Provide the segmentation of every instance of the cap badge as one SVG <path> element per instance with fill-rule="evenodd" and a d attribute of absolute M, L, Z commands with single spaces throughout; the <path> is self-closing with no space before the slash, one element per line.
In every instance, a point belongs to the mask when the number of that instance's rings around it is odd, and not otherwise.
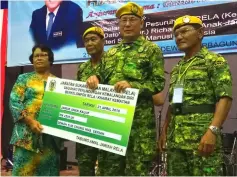
<path fill-rule="evenodd" d="M 189 23 L 190 22 L 190 18 L 186 16 L 186 17 L 183 18 L 183 22 L 185 23 Z"/>

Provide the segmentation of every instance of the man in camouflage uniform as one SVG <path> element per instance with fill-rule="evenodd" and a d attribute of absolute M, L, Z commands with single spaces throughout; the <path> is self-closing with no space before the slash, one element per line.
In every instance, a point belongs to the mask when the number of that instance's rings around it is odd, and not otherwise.
<path fill-rule="evenodd" d="M 204 30 L 202 26 L 202 22 L 198 17 L 192 16 L 186 16 L 176 19 L 173 29 L 177 47 L 186 54 L 173 69 L 171 75 L 169 94 L 170 105 L 168 111 L 162 134 L 160 138 L 160 149 L 162 149 L 167 142 L 167 148 L 168 176 L 205 176 L 209 175 L 214 176 L 218 176 L 223 174 L 223 155 L 220 129 L 228 114 L 232 100 L 232 80 L 231 75 L 227 61 L 221 55 L 211 52 L 201 44 L 204 34 Z"/>
<path fill-rule="evenodd" d="M 91 27 L 84 32 L 83 36 L 84 44 L 88 54 L 92 57 L 91 58 L 90 60 L 80 65 L 79 66 L 77 74 L 77 80 L 85 82 L 88 78 L 90 76 L 95 74 L 97 69 L 98 69 L 101 62 L 102 57 L 104 53 L 104 33 L 102 28 L 98 27 Z M 78 161 L 80 176 L 95 176 L 95 167 L 97 159 L 98 151 L 98 149 L 81 144 L 77 143 L 76 146 L 76 154 Z"/>
<path fill-rule="evenodd" d="M 102 61 L 100 71 L 97 76 L 91 76 L 87 81 L 89 88 L 93 89 L 97 88 L 98 83 L 113 85 L 117 92 L 121 92 L 128 88 L 135 88 L 139 89 L 139 94 L 129 141 L 127 152 L 125 157 L 108 152 L 100 151 L 98 160 L 99 164 L 99 175 L 112 176 L 118 176 L 123 175 L 132 176 L 149 175 L 149 169 L 151 165 L 151 162 L 156 152 L 156 131 L 152 98 L 152 95 L 156 94 L 163 90 L 165 80 L 164 77 L 164 62 L 162 52 L 157 45 L 145 39 L 140 33 L 142 27 L 144 22 L 142 18 L 143 16 L 143 8 L 135 3 L 130 2 L 118 9 L 116 16 L 119 20 L 120 33 L 123 39 L 120 43 L 109 49 Z"/>

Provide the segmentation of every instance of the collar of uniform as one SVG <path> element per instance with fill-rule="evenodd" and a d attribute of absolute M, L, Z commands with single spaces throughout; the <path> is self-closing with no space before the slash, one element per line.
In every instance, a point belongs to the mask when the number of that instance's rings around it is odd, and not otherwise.
<path fill-rule="evenodd" d="M 105 52 L 104 50 L 101 56 L 101 59 L 105 57 Z"/>
<path fill-rule="evenodd" d="M 139 36 L 135 41 L 131 42 L 132 44 L 141 45 L 139 46 L 143 45 L 143 43 L 145 39 L 143 36 Z M 123 40 L 122 39 L 121 44 L 129 44 L 127 43 Z"/>
<path fill-rule="evenodd" d="M 195 58 L 205 58 L 205 56 L 208 51 L 208 49 L 204 46 L 202 46 L 201 50 L 195 55 L 187 60 L 184 59 L 185 56 L 184 55 L 180 61 L 182 63 L 188 62 L 194 59 Z"/>
<path fill-rule="evenodd" d="M 93 67 L 92 64 L 92 60 L 91 57 L 87 65 L 86 66 L 86 67 L 90 67 L 91 70 L 97 69 L 96 68 L 100 65 L 98 64 Z"/>
<path fill-rule="evenodd" d="M 207 53 L 208 53 L 208 49 L 204 46 L 202 46 L 201 50 L 193 57 L 204 58 Z"/>
<path fill-rule="evenodd" d="M 91 62 L 92 63 L 91 59 L 92 61 L 91 57 L 88 61 L 89 62 L 85 62 L 85 66 L 88 67 L 88 66 L 92 67 L 92 66 Z"/>
<path fill-rule="evenodd" d="M 145 39 L 143 36 L 139 36 L 137 39 L 137 40 L 134 41 L 134 43 L 141 46 L 141 44 L 142 46 Z"/>
<path fill-rule="evenodd" d="M 94 69 L 95 69 L 99 66 L 101 62 L 103 57 L 105 57 L 105 53 L 104 50 L 101 56 L 101 59 L 99 63 L 96 63 L 98 64 L 93 67 L 92 64 L 92 59 L 91 57 L 89 61 L 91 62 L 87 62 L 89 63 L 87 65 Z"/>

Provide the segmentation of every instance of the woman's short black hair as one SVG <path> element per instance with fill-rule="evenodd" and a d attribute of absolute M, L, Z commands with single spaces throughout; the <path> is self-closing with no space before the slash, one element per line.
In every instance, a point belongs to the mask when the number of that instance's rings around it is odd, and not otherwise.
<path fill-rule="evenodd" d="M 30 61 L 33 65 L 33 57 L 34 51 L 38 48 L 42 50 L 43 52 L 47 52 L 49 58 L 48 59 L 50 63 L 50 65 L 52 65 L 54 61 L 54 54 L 52 50 L 47 46 L 42 44 L 39 44 L 35 45 L 32 49 L 32 53 L 29 58 Z"/>

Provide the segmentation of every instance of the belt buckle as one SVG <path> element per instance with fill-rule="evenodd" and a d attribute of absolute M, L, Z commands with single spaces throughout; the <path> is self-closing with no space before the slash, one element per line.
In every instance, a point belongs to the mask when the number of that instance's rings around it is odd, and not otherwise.
<path fill-rule="evenodd" d="M 172 106 L 172 113 L 176 115 L 178 114 L 182 114 L 183 110 L 182 112 L 182 105 L 180 104 L 176 104 Z"/>
<path fill-rule="evenodd" d="M 175 108 L 175 113 L 177 114 L 181 114 L 181 108 Z"/>

